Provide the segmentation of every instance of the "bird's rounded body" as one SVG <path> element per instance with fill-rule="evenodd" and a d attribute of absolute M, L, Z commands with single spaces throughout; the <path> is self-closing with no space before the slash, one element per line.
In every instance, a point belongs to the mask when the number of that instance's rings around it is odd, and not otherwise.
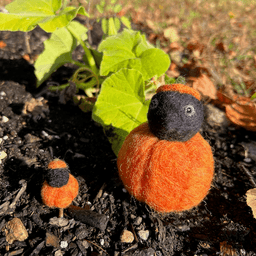
<path fill-rule="evenodd" d="M 54 159 L 56 160 L 51 161 L 48 166 L 48 170 L 46 178 L 48 178 L 44 182 L 41 189 L 41 195 L 43 203 L 49 207 L 54 208 L 65 208 L 69 206 L 78 194 L 79 186 L 77 179 L 73 175 L 69 173 L 68 165 L 63 161 L 59 159 Z"/>
<path fill-rule="evenodd" d="M 214 163 L 211 149 L 209 144 L 204 140 L 202 136 L 198 133 L 188 141 L 182 142 L 160 140 L 151 133 L 147 122 L 135 128 L 126 138 L 126 141 L 121 149 L 119 153 L 117 162 L 120 176 L 128 192 L 138 200 L 144 202 L 154 209 L 159 212 L 167 212 L 188 210 L 197 205 L 202 201 L 207 194 L 210 188 L 214 172 Z"/>

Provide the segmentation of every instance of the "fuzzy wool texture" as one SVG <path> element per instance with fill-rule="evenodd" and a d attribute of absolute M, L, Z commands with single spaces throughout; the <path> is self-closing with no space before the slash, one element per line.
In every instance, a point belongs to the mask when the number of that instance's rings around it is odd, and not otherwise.
<path fill-rule="evenodd" d="M 45 176 L 46 180 L 51 187 L 57 187 L 59 188 L 67 184 L 67 183 L 69 179 L 69 171 L 68 166 L 65 161 L 61 160 L 57 158 L 58 159 L 55 159 L 48 164 L 48 169 Z"/>
<path fill-rule="evenodd" d="M 170 85 L 165 85 L 161 86 L 157 89 L 156 93 L 170 91 L 175 91 L 179 92 L 183 94 L 188 94 L 194 96 L 197 100 L 201 100 L 201 96 L 199 92 L 192 88 L 182 84 L 168 84 Z"/>
<path fill-rule="evenodd" d="M 152 97 L 147 116 L 148 120 L 149 127 L 151 131 L 154 135 L 160 139 L 164 140 L 177 141 L 186 141 L 193 137 L 200 129 L 204 119 L 204 111 L 202 103 L 192 95 L 185 93 L 181 93 L 177 91 L 160 91 Z"/>
<path fill-rule="evenodd" d="M 51 187 L 57 187 L 59 188 L 67 184 L 69 179 L 69 170 L 66 168 L 61 168 L 57 169 L 51 169 L 47 170 L 46 179 L 46 180 Z"/>
<path fill-rule="evenodd" d="M 41 195 L 43 203 L 49 207 L 54 208 L 67 208 L 72 202 L 78 194 L 79 186 L 78 182 L 74 176 L 70 174 L 69 173 L 69 178 L 67 184 L 61 187 L 51 187 L 48 183 L 47 181 L 44 181 L 41 191 Z"/>
<path fill-rule="evenodd" d="M 210 188 L 214 172 L 214 162 L 212 152 L 210 146 L 198 132 L 190 141 L 180 142 L 160 140 L 150 132 L 148 123 L 144 123 L 137 127 L 127 136 L 123 145 L 118 155 L 117 163 L 120 177 L 127 191 L 138 200 L 146 203 L 156 211 L 166 213 L 176 211 L 181 211 L 188 210 L 197 205 L 204 199 Z"/>
<path fill-rule="evenodd" d="M 203 107 L 200 101 L 200 94 L 192 88 L 181 84 L 173 84 L 159 87 L 156 95 L 152 98 L 149 109 L 148 118 L 148 122 L 142 124 L 133 130 L 126 138 L 118 154 L 117 164 L 120 178 L 128 192 L 138 200 L 144 202 L 156 211 L 165 213 L 188 210 L 198 205 L 205 197 L 209 191 L 214 174 L 214 161 L 211 148 L 207 141 L 200 135 L 199 131 L 203 118 Z M 191 133 L 186 137 L 186 132 Z M 160 133 L 157 128 L 161 129 Z"/>
<path fill-rule="evenodd" d="M 65 161 L 61 160 L 57 158 L 55 159 L 48 164 L 48 169 L 53 169 L 64 168 L 68 168 L 68 166 Z"/>

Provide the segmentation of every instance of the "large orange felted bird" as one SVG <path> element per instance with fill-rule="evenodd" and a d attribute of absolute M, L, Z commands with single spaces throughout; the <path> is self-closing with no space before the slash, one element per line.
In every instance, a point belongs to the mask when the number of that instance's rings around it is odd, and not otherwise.
<path fill-rule="evenodd" d="M 54 208 L 59 208 L 60 212 L 58 217 L 63 217 L 63 209 L 68 207 L 72 202 L 77 195 L 78 194 L 79 186 L 78 182 L 74 176 L 70 174 L 67 164 L 63 160 L 55 159 L 49 163 L 45 181 L 44 182 L 41 191 L 41 195 L 43 203 L 49 207 Z"/>
<path fill-rule="evenodd" d="M 182 84 L 172 84 L 159 87 L 150 104 L 148 114 L 148 122 L 142 124 L 133 130 L 126 138 L 119 152 L 117 162 L 120 177 L 127 191 L 138 200 L 144 202 L 157 211 L 165 213 L 176 211 L 181 211 L 188 210 L 198 205 L 206 196 L 210 188 L 214 173 L 214 163 L 213 156 L 210 145 L 204 139 L 200 134 L 199 131 L 204 119 L 204 112 L 199 93 L 194 89 Z"/>

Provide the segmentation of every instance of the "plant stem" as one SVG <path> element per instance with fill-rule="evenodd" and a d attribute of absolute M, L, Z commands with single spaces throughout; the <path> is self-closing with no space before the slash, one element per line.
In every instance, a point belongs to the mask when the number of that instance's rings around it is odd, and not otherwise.
<path fill-rule="evenodd" d="M 80 67 L 84 67 L 85 65 L 84 64 L 74 60 L 73 59 L 71 63 Z"/>
<path fill-rule="evenodd" d="M 72 28 L 68 27 L 67 28 L 72 35 L 76 38 L 83 48 L 85 52 L 85 54 L 89 63 L 90 67 L 95 74 L 98 75 L 98 69 L 95 62 L 94 58 L 91 53 L 91 52 L 87 47 L 84 42 L 80 37 Z"/>
<path fill-rule="evenodd" d="M 59 208 L 59 218 L 63 218 L 64 214 L 63 215 L 64 209 L 63 208 Z"/>
<path fill-rule="evenodd" d="M 29 41 L 30 37 L 27 31 L 26 33 L 25 31 L 24 35 L 26 48 L 27 50 L 27 54 L 31 55 L 29 54 L 31 54 L 30 42 Z"/>
<path fill-rule="evenodd" d="M 88 41 L 91 46 L 92 42 L 91 30 L 89 29 L 90 27 L 89 17 L 87 17 L 86 23 L 88 30 Z M 90 16 L 90 8 L 92 1 L 93 0 L 88 0 L 88 5 L 87 12 Z"/>

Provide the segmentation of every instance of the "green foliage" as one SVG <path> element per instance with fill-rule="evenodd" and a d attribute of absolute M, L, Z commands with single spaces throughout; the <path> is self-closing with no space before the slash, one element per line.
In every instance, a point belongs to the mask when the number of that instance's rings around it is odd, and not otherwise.
<path fill-rule="evenodd" d="M 152 93 L 155 89 L 155 81 L 166 72 L 170 64 L 169 56 L 163 51 L 148 43 L 145 36 L 138 32 L 128 29 L 118 34 L 122 22 L 129 27 L 129 20 L 124 17 L 120 19 L 116 17 L 106 18 L 102 20 L 103 31 L 108 35 L 100 44 L 98 50 L 90 49 L 85 41 L 87 37 L 87 28 L 73 20 L 78 13 L 86 15 L 83 7 L 76 8 L 71 6 L 66 7 L 67 2 L 59 0 L 16 0 L 7 6 L 8 14 L 0 13 L 0 30 L 20 31 L 30 31 L 38 25 L 46 31 L 52 33 L 49 39 L 44 42 L 45 49 L 35 62 L 35 72 L 38 86 L 48 79 L 51 74 L 61 66 L 67 63 L 78 65 L 77 69 L 67 83 L 59 86 L 52 86 L 50 90 L 68 91 L 72 92 L 74 102 L 84 111 L 93 111 L 92 118 L 102 125 L 112 145 L 114 151 L 117 155 L 125 138 L 130 131 L 146 120 L 146 114 L 148 110 L 149 102 L 145 100 L 145 91 Z M 72 53 L 79 44 L 84 48 L 83 62 L 79 62 L 72 59 Z M 118 13 L 122 7 L 116 4 L 117 0 L 111 0 L 112 11 Z M 97 8 L 101 12 L 107 8 L 105 0 L 101 0 Z M 85 93 L 82 97 L 76 94 L 80 89 Z"/>
<path fill-rule="evenodd" d="M 138 32 L 126 29 L 123 32 L 115 36 L 109 37 L 103 41 L 99 46 L 99 51 L 103 51 L 103 59 L 101 64 L 100 75 L 105 76 L 109 75 L 109 73 L 118 71 L 122 68 L 133 68 L 139 70 L 142 74 L 145 81 L 151 78 L 156 75 L 159 76 L 163 74 L 168 68 L 170 64 L 169 56 L 159 49 L 156 49 L 151 45 L 147 42 L 145 36 Z"/>
<path fill-rule="evenodd" d="M 141 73 L 137 70 L 124 68 L 113 74 L 104 81 L 102 85 L 101 91 L 93 110 L 93 119 L 101 124 L 107 130 L 111 129 L 111 133 L 107 133 L 110 141 L 112 144 L 113 151 L 117 154 L 124 140 L 128 133 L 140 124 L 146 121 L 146 116 L 148 109 L 149 101 L 145 101 L 145 95 L 144 91 L 145 89 L 144 80 Z"/>
<path fill-rule="evenodd" d="M 9 4 L 5 8 L 10 13 L 0 13 L 0 30 L 19 31 L 29 31 L 33 29 L 38 25 L 47 32 L 54 32 L 57 28 L 61 28 L 67 26 L 71 20 L 75 18 L 78 13 L 82 15 L 87 15 L 83 7 L 68 7 L 62 8 L 62 0 L 16 0 Z"/>
<path fill-rule="evenodd" d="M 251 96 L 251 100 L 254 100 L 256 97 L 256 93 L 255 93 Z"/>
<path fill-rule="evenodd" d="M 116 35 L 120 29 L 121 27 L 121 22 L 125 26 L 130 29 L 131 28 L 131 24 L 128 18 L 126 17 L 122 17 L 120 18 L 115 16 L 110 16 L 112 17 L 102 17 L 101 22 L 102 30 L 104 34 L 109 36 Z M 122 9 L 122 5 L 121 4 L 117 4 L 117 0 L 111 0 L 109 5 L 107 5 L 105 0 L 101 0 L 99 4 L 95 5 L 97 9 L 100 14 L 106 14 L 106 12 L 110 12 L 111 15 L 114 13 L 115 14 L 119 13 Z"/>
<path fill-rule="evenodd" d="M 68 26 L 59 29 L 52 33 L 51 37 L 47 40 L 44 43 L 45 48 L 43 53 L 39 56 L 35 63 L 35 74 L 37 78 L 37 87 L 41 84 L 55 71 L 61 66 L 67 63 L 72 63 L 72 53 L 77 45 L 77 41 L 67 28 L 71 27 L 76 30 L 79 35 L 84 39 L 88 38 L 86 34 L 87 30 L 84 26 L 79 23 L 73 20 Z"/>
<path fill-rule="evenodd" d="M 114 17 L 110 17 L 109 19 L 103 18 L 102 21 L 102 31 L 106 34 L 110 36 L 112 35 L 116 35 L 118 32 L 121 26 L 120 20 L 118 18 Z"/>

